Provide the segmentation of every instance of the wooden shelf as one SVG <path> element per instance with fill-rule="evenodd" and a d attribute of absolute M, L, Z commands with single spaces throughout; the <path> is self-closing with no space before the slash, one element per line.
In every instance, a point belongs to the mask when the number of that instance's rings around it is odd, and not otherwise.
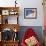
<path fill-rule="evenodd" d="M 18 9 L 20 7 L 0 7 L 2 9 L 6 9 L 4 8 L 11 9 L 11 8 L 14 9 L 14 8 Z"/>
<path fill-rule="evenodd" d="M 0 20 L 1 20 L 1 24 L 0 24 L 0 32 L 3 33 L 4 29 L 12 29 L 10 31 L 14 31 L 14 33 L 18 33 L 19 29 L 20 29 L 20 27 L 18 23 L 18 17 L 19 17 L 19 7 L 0 7 Z M 1 33 L 1 41 L 0 41 L 0 46 L 18 46 L 18 43 L 19 41 L 13 41 L 13 40 L 15 36 L 13 37 L 13 39 L 10 39 L 9 41 L 6 41 L 3 39 L 2 38 L 3 38 Z M 10 24 L 8 23 L 8 19 L 7 18 L 8 16 L 14 16 L 14 17 L 17 16 L 17 24 Z M 16 19 L 14 21 L 16 22 L 16 21 L 15 21 Z M 17 12 L 17 13 L 16 12 Z M 6 19 L 5 18 L 6 18 Z M 4 34 L 3 35 L 4 35 Z M 8 34 L 7 34 L 8 35 Z M 12 35 L 13 35 L 13 34 Z M 17 34 L 16 34 L 17 35 Z M 17 36 L 16 37 L 17 37 Z M 18 39 L 17 39 L 18 40 Z"/>
<path fill-rule="evenodd" d="M 14 25 L 16 24 L 0 24 L 1 31 L 6 28 L 12 29 L 14 31 L 15 28 L 18 32 L 20 28 L 19 24 Z"/>
<path fill-rule="evenodd" d="M 11 42 L 9 43 L 15 42 L 19 42 L 19 40 L 14 40 L 16 41 L 9 40 L 11 41 L 2 41 L 6 43 Z"/>
<path fill-rule="evenodd" d="M 3 42 L 5 41 L 2 42 L 1 40 L 0 45 L 5 46 L 18 46 L 19 41 L 7 41 Z"/>

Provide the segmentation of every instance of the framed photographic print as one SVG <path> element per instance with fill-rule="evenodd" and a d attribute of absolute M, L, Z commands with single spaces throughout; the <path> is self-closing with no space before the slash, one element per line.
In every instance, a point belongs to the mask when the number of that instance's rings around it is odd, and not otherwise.
<path fill-rule="evenodd" d="M 2 10 L 2 15 L 9 15 L 9 10 Z"/>
<path fill-rule="evenodd" d="M 36 19 L 37 17 L 37 8 L 24 8 L 24 18 L 27 19 Z"/>

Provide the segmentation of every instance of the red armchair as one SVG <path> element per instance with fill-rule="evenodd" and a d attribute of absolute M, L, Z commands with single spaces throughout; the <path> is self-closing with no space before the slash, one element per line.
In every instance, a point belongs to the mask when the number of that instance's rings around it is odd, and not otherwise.
<path fill-rule="evenodd" d="M 41 46 L 41 45 L 37 39 L 37 35 L 36 34 L 33 30 L 34 29 L 31 28 L 27 29 L 27 31 L 25 33 L 24 37 L 22 39 L 21 46 L 36 46 Z M 33 45 L 33 43 L 35 40 L 35 44 Z M 28 41 L 33 41 L 32 42 L 32 45 L 31 44 L 31 42 Z M 29 42 L 30 45 L 28 45 Z M 31 40 L 33 40 L 34 38 L 34 41 Z M 29 39 L 30 39 L 30 40 L 29 40 Z"/>

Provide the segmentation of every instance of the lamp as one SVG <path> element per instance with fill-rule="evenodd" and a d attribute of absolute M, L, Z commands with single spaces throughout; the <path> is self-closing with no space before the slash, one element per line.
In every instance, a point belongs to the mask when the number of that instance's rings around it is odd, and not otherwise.
<path fill-rule="evenodd" d="M 15 8 L 17 3 L 16 1 L 18 0 L 15 0 Z"/>

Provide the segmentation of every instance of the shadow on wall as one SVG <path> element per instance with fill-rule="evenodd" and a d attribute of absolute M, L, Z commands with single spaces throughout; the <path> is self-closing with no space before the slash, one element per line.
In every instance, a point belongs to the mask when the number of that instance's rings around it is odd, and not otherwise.
<path fill-rule="evenodd" d="M 20 28 L 19 35 L 20 42 L 22 39 L 24 34 L 28 28 L 32 28 L 34 31 L 35 32 L 36 32 L 38 38 L 41 43 L 43 43 L 43 33 L 42 26 L 21 26 Z"/>

